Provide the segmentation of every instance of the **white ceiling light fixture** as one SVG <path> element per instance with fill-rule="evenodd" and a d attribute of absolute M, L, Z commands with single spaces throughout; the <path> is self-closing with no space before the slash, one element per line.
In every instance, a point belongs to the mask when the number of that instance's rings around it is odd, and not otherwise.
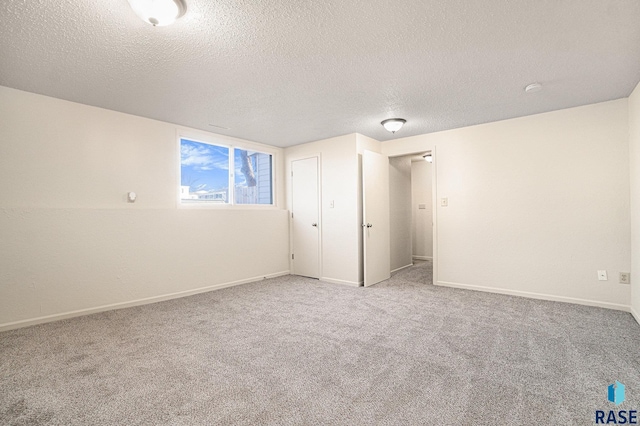
<path fill-rule="evenodd" d="M 406 122 L 406 120 L 401 118 L 390 118 L 392 119 L 387 119 L 382 121 L 381 123 L 386 130 L 392 133 L 394 133 L 402 128 L 402 127 Z"/>
<path fill-rule="evenodd" d="M 534 93 L 538 92 L 542 90 L 542 84 L 538 83 L 534 83 L 527 85 L 524 89 L 526 93 Z"/>
<path fill-rule="evenodd" d="M 423 156 L 423 157 L 428 163 L 432 163 L 433 162 L 433 158 L 431 153 L 428 153 Z"/>
<path fill-rule="evenodd" d="M 163 26 L 170 25 L 186 13 L 186 5 L 183 0 L 128 0 L 135 13 L 144 21 L 154 26 Z"/>

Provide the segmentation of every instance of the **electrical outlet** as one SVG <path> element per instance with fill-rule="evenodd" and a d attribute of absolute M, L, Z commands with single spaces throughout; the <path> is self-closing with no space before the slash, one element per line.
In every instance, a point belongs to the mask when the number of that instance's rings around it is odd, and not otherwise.
<path fill-rule="evenodd" d="M 608 279 L 607 275 L 607 271 L 605 270 L 598 270 L 597 272 L 598 276 L 598 280 L 603 281 L 607 281 Z"/>
<path fill-rule="evenodd" d="M 628 272 L 620 272 L 619 277 L 619 283 L 624 284 L 630 284 L 630 273 Z"/>

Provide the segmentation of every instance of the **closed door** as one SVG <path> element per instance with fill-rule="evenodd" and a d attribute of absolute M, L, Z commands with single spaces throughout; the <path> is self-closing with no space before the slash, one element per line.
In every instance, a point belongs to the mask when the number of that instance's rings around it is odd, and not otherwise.
<path fill-rule="evenodd" d="M 389 162 L 388 157 L 371 151 L 365 151 L 363 155 L 363 225 L 364 269 L 364 285 L 369 286 L 390 278 L 390 226 L 389 203 Z"/>
<path fill-rule="evenodd" d="M 305 159 L 297 160 L 292 162 L 292 263 L 294 274 L 315 278 L 320 278 L 320 238 L 319 205 L 318 156 Z"/>

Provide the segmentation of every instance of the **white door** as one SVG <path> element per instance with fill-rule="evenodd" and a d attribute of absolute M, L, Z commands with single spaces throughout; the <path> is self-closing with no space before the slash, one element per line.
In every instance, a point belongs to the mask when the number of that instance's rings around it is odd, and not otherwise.
<path fill-rule="evenodd" d="M 390 230 L 389 207 L 389 162 L 388 157 L 371 151 L 364 151 L 363 158 L 363 225 L 364 269 L 364 285 L 369 286 L 390 278 Z"/>
<path fill-rule="evenodd" d="M 319 193 L 318 170 L 318 157 L 304 159 L 292 161 L 292 256 L 293 274 L 316 278 L 320 278 L 320 250 Z"/>

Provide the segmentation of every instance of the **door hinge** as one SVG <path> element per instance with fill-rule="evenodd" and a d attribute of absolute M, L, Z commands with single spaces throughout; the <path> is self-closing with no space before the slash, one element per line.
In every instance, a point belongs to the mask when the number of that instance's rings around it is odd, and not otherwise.
<path fill-rule="evenodd" d="M 292 219 L 294 217 L 294 213 L 292 211 L 291 216 Z"/>
<path fill-rule="evenodd" d="M 293 178 L 293 171 L 291 171 L 291 175 Z"/>
<path fill-rule="evenodd" d="M 294 254 L 291 255 L 292 260 L 294 260 Z"/>

